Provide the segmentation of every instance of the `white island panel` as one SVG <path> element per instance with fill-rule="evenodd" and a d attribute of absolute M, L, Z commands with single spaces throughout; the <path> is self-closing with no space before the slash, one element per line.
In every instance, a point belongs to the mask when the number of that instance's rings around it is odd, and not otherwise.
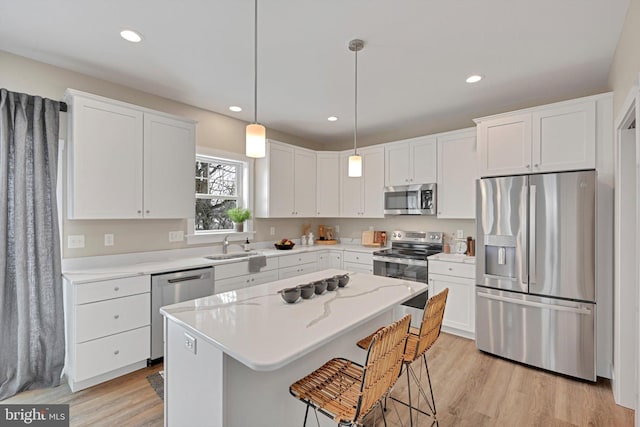
<path fill-rule="evenodd" d="M 356 348 L 357 340 L 394 321 L 392 307 L 427 289 L 425 284 L 357 273 L 353 273 L 347 287 L 292 304 L 284 303 L 277 291 L 283 288 L 343 273 L 342 269 L 323 271 L 165 307 L 161 311 L 165 315 L 167 330 L 165 354 L 165 422 L 167 426 L 192 425 L 231 426 L 262 425 L 299 426 L 304 416 L 305 405 L 289 395 L 288 386 L 311 372 L 333 357 L 346 357 L 362 363 L 367 352 Z M 195 354 L 187 345 L 188 335 L 196 339 Z M 321 425 L 334 425 L 327 417 L 321 416 Z"/>

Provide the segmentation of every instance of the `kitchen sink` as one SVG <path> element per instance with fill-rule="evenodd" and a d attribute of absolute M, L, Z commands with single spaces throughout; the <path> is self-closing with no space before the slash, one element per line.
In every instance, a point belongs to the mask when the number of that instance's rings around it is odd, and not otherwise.
<path fill-rule="evenodd" d="M 245 258 L 256 255 L 259 253 L 254 251 L 252 252 L 233 253 L 223 254 L 219 254 L 207 256 L 205 258 L 212 260 L 225 260 L 232 259 Z"/>

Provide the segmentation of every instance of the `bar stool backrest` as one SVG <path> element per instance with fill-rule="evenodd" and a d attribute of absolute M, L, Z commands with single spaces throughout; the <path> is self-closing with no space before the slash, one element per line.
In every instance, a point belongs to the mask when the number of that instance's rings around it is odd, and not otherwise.
<path fill-rule="evenodd" d="M 374 336 L 369 346 L 365 364 L 360 392 L 360 397 L 356 411 L 355 420 L 360 420 L 370 412 L 375 406 L 391 389 L 399 377 L 404 359 L 404 355 L 410 324 L 411 315 L 407 315 L 396 322 L 378 331 Z"/>
<path fill-rule="evenodd" d="M 413 360 L 415 360 L 426 352 L 435 342 L 440 335 L 444 312 L 449 289 L 445 289 L 428 299 L 427 303 L 424 310 L 424 314 L 420 329 L 418 344 L 416 347 L 416 353 Z"/>

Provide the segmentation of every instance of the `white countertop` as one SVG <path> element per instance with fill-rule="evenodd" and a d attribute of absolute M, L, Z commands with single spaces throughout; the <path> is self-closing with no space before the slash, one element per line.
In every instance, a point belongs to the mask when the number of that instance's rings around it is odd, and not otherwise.
<path fill-rule="evenodd" d="M 442 261 L 455 262 L 469 264 L 475 264 L 475 257 L 471 256 L 457 254 L 445 253 L 441 253 L 433 255 L 428 257 L 428 261 Z"/>
<path fill-rule="evenodd" d="M 210 255 L 221 254 L 219 245 L 209 248 L 194 248 L 201 253 L 201 256 L 194 255 L 194 250 L 186 251 L 179 250 L 171 251 L 164 251 L 156 256 L 152 253 L 138 253 L 126 254 L 127 258 L 125 262 L 122 255 L 98 257 L 92 257 L 83 267 L 81 259 L 74 260 L 74 266 L 63 270 L 63 276 L 73 284 L 78 284 L 136 276 L 140 275 L 155 274 L 213 266 L 230 263 L 245 261 L 249 258 L 242 258 L 219 260 L 211 260 L 203 257 Z M 369 253 L 381 249 L 354 245 L 336 244 L 338 245 L 320 245 L 304 246 L 298 245 L 290 250 L 278 250 L 274 248 L 251 250 L 267 257 L 282 256 L 305 252 L 315 252 L 325 250 L 345 250 Z M 91 265 L 91 262 L 96 262 L 102 266 Z M 107 262 L 109 258 L 113 259 L 112 263 Z"/>
<path fill-rule="evenodd" d="M 352 329 L 427 289 L 427 284 L 353 272 L 346 287 L 291 304 L 285 303 L 277 292 L 281 289 L 347 272 L 343 270 L 330 269 L 305 275 L 162 307 L 160 312 L 169 319 L 201 335 L 213 345 L 253 370 L 270 371 L 278 369 L 316 349 L 339 335 Z"/>

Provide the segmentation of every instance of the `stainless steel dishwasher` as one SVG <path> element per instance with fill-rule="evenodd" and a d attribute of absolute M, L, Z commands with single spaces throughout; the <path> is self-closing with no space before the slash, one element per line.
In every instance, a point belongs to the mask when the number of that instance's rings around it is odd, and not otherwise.
<path fill-rule="evenodd" d="M 149 364 L 157 361 L 162 358 L 164 354 L 163 339 L 163 318 L 159 311 L 161 307 L 214 294 L 214 272 L 213 267 L 188 270 L 152 275 L 151 282 L 151 343 Z"/>

